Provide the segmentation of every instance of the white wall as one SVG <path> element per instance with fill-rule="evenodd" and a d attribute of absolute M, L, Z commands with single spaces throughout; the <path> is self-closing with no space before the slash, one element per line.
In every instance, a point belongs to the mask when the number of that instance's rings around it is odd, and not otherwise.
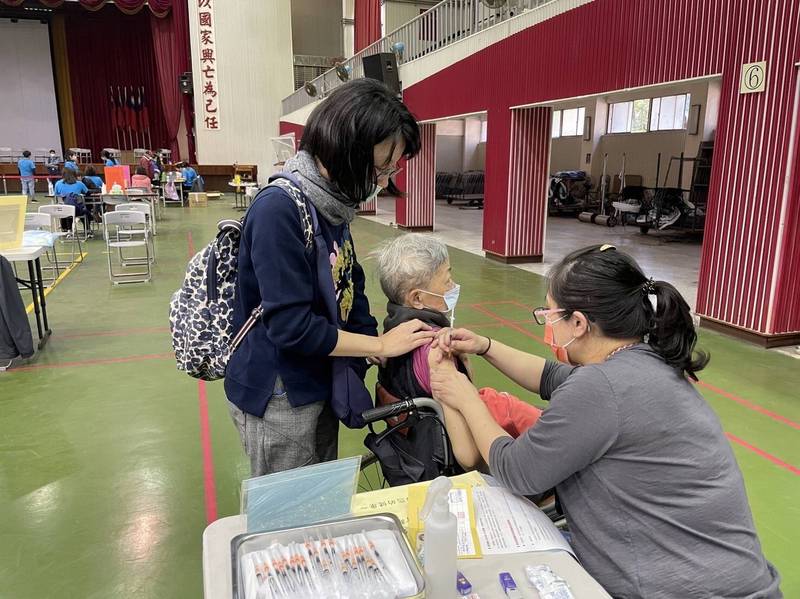
<path fill-rule="evenodd" d="M 385 0 L 384 5 L 384 10 L 385 20 L 382 25 L 385 35 L 397 29 L 411 20 L 419 16 L 421 11 L 427 10 L 436 5 L 436 1 L 428 1 L 412 2 L 392 0 Z"/>
<path fill-rule="evenodd" d="M 260 181 L 264 181 L 273 170 L 275 158 L 269 138 L 278 135 L 282 99 L 293 91 L 293 62 L 291 28 L 291 6 L 289 0 L 237 2 L 233 11 L 217 0 L 214 13 L 215 22 L 221 130 L 207 131 L 200 120 L 203 106 L 199 52 L 197 2 L 189 2 L 189 12 L 195 109 L 197 115 L 196 134 L 198 161 L 202 164 L 231 164 L 235 162 L 258 165 Z"/>
<path fill-rule="evenodd" d="M 465 134 L 464 137 L 463 165 L 462 167 L 464 171 L 477 170 L 485 170 L 485 142 L 481 142 L 482 118 L 465 118 L 464 123 Z"/>
<path fill-rule="evenodd" d="M 54 149 L 61 154 L 60 132 L 53 78 L 48 26 L 37 21 L 20 19 L 16 24 L 7 19 L 0 19 L 0 70 L 3 74 L 3 83 L 0 87 L 0 147 L 33 150 L 39 148 Z"/>
<path fill-rule="evenodd" d="M 291 19 L 293 54 L 333 57 L 343 56 L 343 29 L 341 25 L 343 13 L 343 8 L 342 0 L 291 0 L 292 12 Z"/>

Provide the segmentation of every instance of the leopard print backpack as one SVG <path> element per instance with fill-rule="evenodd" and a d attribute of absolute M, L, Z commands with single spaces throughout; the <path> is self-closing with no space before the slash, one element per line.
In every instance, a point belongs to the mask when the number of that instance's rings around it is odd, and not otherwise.
<path fill-rule="evenodd" d="M 183 284 L 171 297 L 169 318 L 172 342 L 178 368 L 195 378 L 212 381 L 224 378 L 227 365 L 232 354 L 247 334 L 260 319 L 263 311 L 260 305 L 253 308 L 248 319 L 238 332 L 234 329 L 233 318 L 238 267 L 239 246 L 246 215 L 240 220 L 220 220 L 216 238 L 195 255 L 189 262 Z M 312 218 L 302 192 L 296 182 L 289 179 L 290 175 L 280 174 L 271 180 L 269 186 L 278 186 L 285 190 L 295 203 L 299 211 L 307 248 L 313 246 L 313 233 Z"/>

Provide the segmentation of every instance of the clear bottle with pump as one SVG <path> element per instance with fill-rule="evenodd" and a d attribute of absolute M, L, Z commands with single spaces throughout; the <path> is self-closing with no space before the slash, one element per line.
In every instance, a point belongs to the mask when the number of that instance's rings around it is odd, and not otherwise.
<path fill-rule="evenodd" d="M 425 596 L 429 599 L 453 599 L 456 595 L 457 563 L 457 519 L 449 510 L 448 495 L 453 483 L 446 477 L 440 476 L 430 484 L 420 516 L 424 524 L 424 556 Z"/>

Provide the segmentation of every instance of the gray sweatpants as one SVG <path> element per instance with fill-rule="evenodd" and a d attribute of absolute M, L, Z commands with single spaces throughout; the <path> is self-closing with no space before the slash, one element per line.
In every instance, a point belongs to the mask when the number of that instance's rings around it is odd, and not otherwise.
<path fill-rule="evenodd" d="M 338 422 L 328 402 L 320 402 L 295 408 L 291 406 L 282 383 L 279 377 L 262 418 L 244 412 L 229 401 L 230 413 L 239 433 L 243 447 L 250 460 L 252 477 L 336 459 L 338 450 Z"/>

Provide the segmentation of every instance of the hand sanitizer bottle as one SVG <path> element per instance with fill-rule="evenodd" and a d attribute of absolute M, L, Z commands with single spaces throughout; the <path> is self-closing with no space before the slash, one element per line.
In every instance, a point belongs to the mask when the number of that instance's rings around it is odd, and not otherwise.
<path fill-rule="evenodd" d="M 425 596 L 429 599 L 453 599 L 456 595 L 457 563 L 457 519 L 449 510 L 448 495 L 453 483 L 446 477 L 440 476 L 431 483 L 420 516 L 424 523 L 424 556 Z"/>

